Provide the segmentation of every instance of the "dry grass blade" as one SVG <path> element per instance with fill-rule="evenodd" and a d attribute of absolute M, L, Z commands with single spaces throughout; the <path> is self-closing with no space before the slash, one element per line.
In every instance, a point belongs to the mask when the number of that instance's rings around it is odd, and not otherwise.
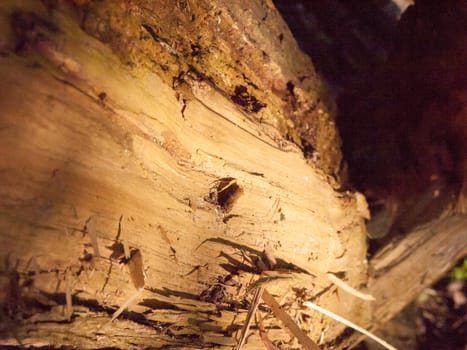
<path fill-rule="evenodd" d="M 247 335 L 249 329 L 254 315 L 255 315 L 257 309 L 261 298 L 264 291 L 264 287 L 260 286 L 256 288 L 255 293 L 253 298 L 242 330 L 240 338 L 235 350 L 241 350 L 245 342 Z"/>
<path fill-rule="evenodd" d="M 346 319 L 338 315 L 311 302 L 304 302 L 303 305 L 315 310 L 327 316 L 332 318 L 337 321 L 342 323 L 351 328 L 367 336 L 380 344 L 384 347 L 390 350 L 398 350 L 396 348 L 385 341 L 361 327 Z"/>
<path fill-rule="evenodd" d="M 304 333 L 287 313 L 281 308 L 279 304 L 271 294 L 265 289 L 262 294 L 262 298 L 265 303 L 269 306 L 276 317 L 283 322 L 285 326 L 289 329 L 302 345 L 306 350 L 320 350 L 317 344 L 313 341 Z"/>
<path fill-rule="evenodd" d="M 326 275 L 330 281 L 348 293 L 357 297 L 363 300 L 374 301 L 375 299 L 372 295 L 358 291 L 352 287 L 332 273 L 327 273 Z"/>
<path fill-rule="evenodd" d="M 140 289 L 135 291 L 124 303 L 117 311 L 115 311 L 110 322 L 114 321 L 123 311 L 133 303 L 135 299 L 137 299 L 144 290 L 144 288 L 140 288 Z"/>

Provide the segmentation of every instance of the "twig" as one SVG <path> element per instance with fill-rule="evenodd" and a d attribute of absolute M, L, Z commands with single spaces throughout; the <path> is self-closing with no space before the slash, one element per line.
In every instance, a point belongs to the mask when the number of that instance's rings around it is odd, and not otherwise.
<path fill-rule="evenodd" d="M 246 319 L 242 329 L 240 338 L 235 350 L 241 350 L 245 342 L 247 335 L 249 329 L 252 321 L 257 309 L 262 296 L 264 291 L 264 286 L 260 286 L 255 289 L 255 293 L 252 300 Z"/>
<path fill-rule="evenodd" d="M 390 350 L 398 350 L 396 348 L 385 341 L 361 327 L 342 317 L 309 301 L 303 303 L 303 305 L 315 310 L 327 316 L 332 318 L 337 321 L 342 323 L 347 326 L 352 328 L 357 331 L 367 336 L 377 342 L 384 347 Z"/>

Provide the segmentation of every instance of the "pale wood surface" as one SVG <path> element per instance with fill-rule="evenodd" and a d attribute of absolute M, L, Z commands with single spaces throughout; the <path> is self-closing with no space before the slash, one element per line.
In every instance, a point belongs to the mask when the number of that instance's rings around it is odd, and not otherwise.
<path fill-rule="evenodd" d="M 247 313 L 248 286 L 257 279 L 253 263 L 268 242 L 273 248 L 275 257 L 285 269 L 295 265 L 297 271 L 272 281 L 267 287 L 312 339 L 327 346 L 347 340 L 343 326 L 299 307 L 300 298 L 311 299 L 360 324 L 371 324 L 383 305 L 372 311 L 371 303 L 337 290 L 326 277 L 327 271 L 342 275 L 348 284 L 364 291 L 367 280 L 366 242 L 364 222 L 366 204 L 364 198 L 353 193 L 336 191 L 329 177 L 311 162 L 305 160 L 299 148 L 287 141 L 274 125 L 261 123 L 233 103 L 226 94 L 209 82 L 187 77 L 183 89 L 173 89 L 168 78 L 144 65 L 126 64 L 109 46 L 84 32 L 64 11 L 49 12 L 36 2 L 24 2 L 21 9 L 51 20 L 60 29 L 55 31 L 38 23 L 19 52 L 14 50 L 18 34 L 9 29 L 14 2 L 4 2 L 0 6 L 2 33 L 0 63 L 0 178 L 0 239 L 2 267 L 2 344 L 46 345 L 50 344 L 83 347 L 126 347 L 162 346 L 202 348 L 218 344 L 227 348 L 231 347 Z M 142 253 L 146 288 L 128 313 L 109 324 L 112 313 L 135 292 L 127 265 L 111 258 L 113 245 L 117 240 Z M 243 191 L 226 214 L 207 199 L 217 179 L 233 177 Z M 269 339 L 286 341 L 291 348 L 299 346 L 285 330 L 274 326 L 268 333 Z M 263 348 L 259 335 L 248 337 L 245 349 Z M 73 296 L 73 313 L 69 322 L 65 306 L 68 290 Z M 270 314 L 265 322 L 268 327 L 279 325 Z M 372 284 L 375 293 L 380 293 L 377 281 Z M 387 316 L 395 313 L 388 307 Z"/>
<path fill-rule="evenodd" d="M 28 288 L 10 286 L 11 294 L 5 299 L 10 315 L 26 321 L 15 324 L 17 337 L 26 345 L 47 343 L 86 346 L 121 346 L 133 342 L 138 345 L 209 346 L 202 341 L 234 337 L 248 310 L 246 287 L 257 277 L 235 265 L 235 261 L 252 266 L 245 258 L 256 258 L 267 242 L 273 247 L 276 258 L 303 270 L 294 280 L 268 287 L 284 300 L 294 303 L 292 287 L 303 287 L 310 298 L 331 285 L 324 275 L 328 271 L 345 271 L 349 283 L 358 286 L 366 282 L 365 237 L 361 206 L 354 194 L 336 192 L 325 175 L 306 161 L 297 147 L 287 141 L 273 128 L 256 123 L 227 98 L 207 82 L 186 79 L 190 85 L 183 90 L 185 101 L 177 100 L 177 92 L 148 68 L 126 66 L 101 42 L 89 36 L 59 12 L 53 14 L 54 25 L 61 29 L 55 32 L 38 23 L 35 29 L 43 34 L 40 40 L 33 36 L 19 53 L 12 52 L 10 43 L 4 47 L 6 54 L 0 57 L 1 83 L 1 155 L 2 165 L 0 238 L 3 260 L 9 259 L 9 270 L 21 273 L 20 284 L 30 275 L 31 284 Z M 130 310 L 142 316 L 126 315 L 134 322 L 133 335 L 126 329 L 130 321 L 120 318 L 109 325 L 110 316 L 134 291 L 127 267 L 110 258 L 116 238 L 142 253 L 146 279 L 144 292 Z M 243 191 L 228 214 L 206 200 L 217 179 L 234 177 Z M 223 287 L 226 294 L 216 302 L 199 300 L 203 291 L 209 292 L 228 275 L 237 285 Z M 68 318 L 62 311 L 67 290 L 72 291 L 75 310 L 70 323 L 57 324 L 48 321 Z M 341 326 L 316 319 L 311 335 L 318 339 L 322 328 L 333 327 L 325 341 L 342 331 Z M 328 299 L 350 312 L 357 301 L 346 302 L 330 293 L 321 297 L 323 304 Z M 25 306 L 22 300 L 38 300 L 49 305 L 44 311 L 39 305 Z M 287 331 L 273 329 L 271 338 L 289 339 Z M 258 348 L 259 337 L 250 338 L 245 348 Z M 3 6 L 3 23 L 8 22 L 10 8 Z M 16 343 L 14 331 L 7 333 L 8 342 Z M 30 5 L 41 16 L 49 18 L 47 12 Z M 278 322 L 269 316 L 268 324 Z M 14 32 L 7 39 L 15 41 Z"/>

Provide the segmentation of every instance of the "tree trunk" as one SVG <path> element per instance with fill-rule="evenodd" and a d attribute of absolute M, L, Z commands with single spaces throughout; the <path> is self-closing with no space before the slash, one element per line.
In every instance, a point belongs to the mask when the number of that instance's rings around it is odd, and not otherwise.
<path fill-rule="evenodd" d="M 53 2 L 3 1 L 0 7 L 1 133 L 0 240 L 3 265 L 1 277 L 1 344 L 32 346 L 120 347 L 229 348 L 236 344 L 247 314 L 255 282 L 267 275 L 265 287 L 310 337 L 324 347 L 342 348 L 357 340 L 344 326 L 300 306 L 309 299 L 361 325 L 377 328 L 410 301 L 422 287 L 433 281 L 466 251 L 465 216 L 449 217 L 440 222 L 439 235 L 432 227 L 413 232 L 411 244 L 401 245 L 396 257 L 381 255 L 371 263 L 370 279 L 368 273 L 365 221 L 367 210 L 363 195 L 339 190 L 340 144 L 333 121 L 334 104 L 308 58 L 299 51 L 293 38 L 270 1 L 215 1 Z M 273 315 L 261 309 L 268 338 L 293 349 L 298 343 Z M 377 302 L 364 301 L 342 290 L 330 281 L 331 272 L 356 289 L 373 293 Z M 426 254 L 440 254 L 440 264 L 421 280 Z M 255 323 L 244 349 L 265 348 Z M 388 290 L 387 285 L 401 276 L 407 276 L 404 286 Z M 135 300 L 111 323 L 112 314 L 135 295 Z"/>

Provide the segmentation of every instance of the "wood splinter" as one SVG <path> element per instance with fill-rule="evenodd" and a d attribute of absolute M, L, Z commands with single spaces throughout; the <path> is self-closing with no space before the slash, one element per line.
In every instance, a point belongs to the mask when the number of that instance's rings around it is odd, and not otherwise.
<path fill-rule="evenodd" d="M 119 315 L 135 301 L 140 295 L 143 292 L 145 283 L 143 263 L 141 251 L 138 249 L 133 249 L 130 253 L 130 257 L 128 260 L 124 260 L 124 263 L 128 266 L 130 274 L 131 279 L 133 284 L 137 290 L 132 294 L 130 296 L 112 316 L 111 322 L 116 319 Z"/>

